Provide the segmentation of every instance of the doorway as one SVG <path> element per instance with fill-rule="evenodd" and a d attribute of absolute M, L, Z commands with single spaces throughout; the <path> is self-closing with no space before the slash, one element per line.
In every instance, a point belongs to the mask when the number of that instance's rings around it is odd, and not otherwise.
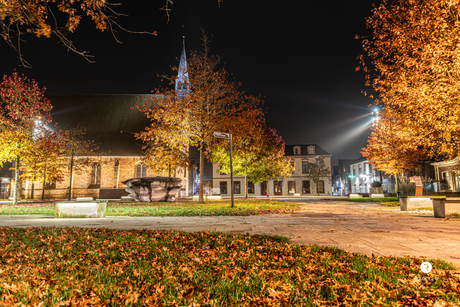
<path fill-rule="evenodd" d="M 264 180 L 261 184 L 261 195 L 267 195 L 267 182 L 265 181 Z"/>
<path fill-rule="evenodd" d="M 280 181 L 274 181 L 274 194 L 277 195 L 282 195 L 282 182 Z"/>

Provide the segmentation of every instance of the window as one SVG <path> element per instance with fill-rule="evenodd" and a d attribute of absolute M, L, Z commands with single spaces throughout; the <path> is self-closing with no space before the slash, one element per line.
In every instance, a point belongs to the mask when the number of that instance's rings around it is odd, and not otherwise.
<path fill-rule="evenodd" d="M 255 192 L 254 183 L 253 183 L 249 181 L 248 182 L 248 194 L 254 194 Z"/>
<path fill-rule="evenodd" d="M 310 191 L 310 181 L 302 181 L 302 193 L 304 194 L 308 194 L 312 193 Z"/>
<path fill-rule="evenodd" d="M 353 169 L 352 173 L 353 177 L 355 176 L 356 172 L 355 165 L 353 165 Z"/>
<path fill-rule="evenodd" d="M 241 194 L 241 186 L 240 181 L 234 181 L 234 194 Z"/>
<path fill-rule="evenodd" d="M 113 177 L 113 188 L 116 188 L 118 183 L 118 176 L 119 164 L 119 160 L 115 160 L 114 164 Z"/>
<path fill-rule="evenodd" d="M 227 194 L 227 182 L 225 181 L 221 181 L 220 184 L 220 193 L 223 194 Z"/>
<path fill-rule="evenodd" d="M 94 163 L 93 165 L 92 163 L 91 176 L 91 185 L 96 186 L 100 186 L 101 170 L 101 165 L 98 163 Z"/>
<path fill-rule="evenodd" d="M 289 181 L 288 184 L 288 193 L 292 194 L 296 193 L 296 188 L 295 181 Z"/>
<path fill-rule="evenodd" d="M 324 185 L 324 181 L 323 180 L 319 180 L 321 181 L 318 181 L 317 188 L 318 186 L 318 193 L 325 193 Z"/>
<path fill-rule="evenodd" d="M 302 161 L 302 174 L 307 174 L 308 172 L 308 167 L 307 169 L 308 163 L 308 161 Z"/>
<path fill-rule="evenodd" d="M 291 165 L 294 169 L 292 172 L 293 175 L 295 172 L 295 162 L 293 161 L 290 162 Z"/>
<path fill-rule="evenodd" d="M 360 163 L 358 166 L 358 174 L 361 175 L 362 173 L 362 166 Z"/>
<path fill-rule="evenodd" d="M 138 163 L 136 167 L 136 178 L 142 178 L 147 176 L 147 168 L 146 164 L 144 164 Z"/>
<path fill-rule="evenodd" d="M 53 181 L 47 181 L 45 184 L 45 189 L 56 189 L 56 183 Z"/>
<path fill-rule="evenodd" d="M 308 146 L 308 154 L 310 155 L 315 154 L 315 147 L 314 146 L 310 146 L 309 148 Z"/>

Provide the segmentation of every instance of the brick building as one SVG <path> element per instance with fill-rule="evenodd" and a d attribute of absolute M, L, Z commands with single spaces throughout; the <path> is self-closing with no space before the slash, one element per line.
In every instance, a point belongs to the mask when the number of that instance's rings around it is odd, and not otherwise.
<path fill-rule="evenodd" d="M 104 156 L 92 157 L 90 163 L 81 166 L 79 170 L 74 170 L 72 180 L 72 198 L 87 196 L 102 198 L 115 199 L 128 194 L 124 190 L 124 185 L 120 182 L 131 178 L 157 176 L 149 171 L 145 164 L 140 163 L 143 155 L 142 148 L 142 142 L 135 139 L 134 134 L 143 130 L 150 124 L 144 113 L 129 107 L 141 104 L 152 95 L 75 95 L 65 96 L 48 96 L 54 106 L 51 115 L 54 122 L 47 127 L 52 127 L 53 123 L 58 123 L 58 128 L 67 129 L 79 125 L 88 129 L 85 137 L 99 145 L 99 152 L 103 152 Z M 45 184 L 45 199 L 68 199 L 69 192 L 70 176 L 66 172 L 64 180 L 57 182 L 49 182 Z M 40 198 L 43 188 L 41 183 L 21 182 L 20 187 L 20 198 Z M 188 187 L 186 178 L 189 170 L 176 170 L 176 176 L 183 179 L 183 188 L 181 192 L 188 193 Z"/>

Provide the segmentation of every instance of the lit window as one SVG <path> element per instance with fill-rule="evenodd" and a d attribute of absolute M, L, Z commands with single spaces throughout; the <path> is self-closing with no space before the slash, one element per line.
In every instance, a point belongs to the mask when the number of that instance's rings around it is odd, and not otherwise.
<path fill-rule="evenodd" d="M 292 194 L 296 193 L 296 190 L 295 181 L 289 181 L 288 184 L 288 193 Z"/>
<path fill-rule="evenodd" d="M 142 164 L 138 163 L 136 167 L 136 178 L 142 178 L 147 176 L 147 166 L 146 164 Z"/>
<path fill-rule="evenodd" d="M 100 185 L 101 173 L 101 166 L 99 163 L 95 163 L 92 165 L 91 174 L 91 185 Z"/>

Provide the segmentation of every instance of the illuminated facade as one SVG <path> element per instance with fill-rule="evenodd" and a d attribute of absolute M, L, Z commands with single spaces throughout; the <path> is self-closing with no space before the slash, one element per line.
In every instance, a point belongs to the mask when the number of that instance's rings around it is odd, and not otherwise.
<path fill-rule="evenodd" d="M 315 163 L 317 157 L 323 157 L 327 168 L 331 169 L 331 154 L 328 153 L 319 146 L 315 144 L 307 145 L 285 145 L 285 156 L 291 157 L 291 162 L 296 169 L 289 178 L 281 178 L 278 180 L 273 180 L 256 184 L 248 182 L 248 196 L 260 196 L 267 195 L 267 189 L 270 196 L 292 196 L 327 195 L 332 195 L 332 188 L 331 175 L 320 178 L 318 185 L 314 183 L 307 171 L 307 167 L 308 162 Z M 220 166 L 217 164 L 213 164 L 213 188 L 218 189 L 223 196 L 230 196 L 230 174 L 222 174 L 219 172 Z M 246 182 L 244 176 L 234 176 L 234 196 L 245 196 Z"/>

